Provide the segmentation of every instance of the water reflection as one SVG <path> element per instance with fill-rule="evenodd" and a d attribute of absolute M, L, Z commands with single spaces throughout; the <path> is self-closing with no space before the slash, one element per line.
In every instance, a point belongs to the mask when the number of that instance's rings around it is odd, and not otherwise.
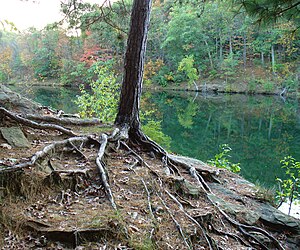
<path fill-rule="evenodd" d="M 205 161 L 214 157 L 221 144 L 229 144 L 232 149 L 232 162 L 241 162 L 241 174 L 247 179 L 253 182 L 258 182 L 262 185 L 271 187 L 275 184 L 275 177 L 285 178 L 284 172 L 280 166 L 280 161 L 284 156 L 291 155 L 299 161 L 300 157 L 300 116 L 299 103 L 295 100 L 288 99 L 284 103 L 279 97 L 267 96 L 226 95 L 204 96 L 199 95 L 195 100 L 194 93 L 178 92 L 168 93 L 164 92 L 158 93 L 148 93 L 143 93 L 142 107 L 143 113 L 150 113 L 145 121 L 153 120 L 160 122 L 163 133 L 171 138 L 170 150 L 176 153 L 196 158 Z M 77 113 L 77 108 L 73 101 L 78 93 L 77 89 L 45 87 L 33 87 L 21 90 L 21 94 L 33 99 L 43 105 L 58 109 L 62 109 L 69 113 Z M 150 110 L 155 112 L 146 112 Z"/>
<path fill-rule="evenodd" d="M 204 161 L 212 158 L 217 153 L 219 144 L 229 144 L 232 149 L 232 162 L 241 162 L 241 173 L 245 178 L 253 182 L 258 182 L 263 185 L 267 186 L 271 186 L 275 185 L 275 178 L 278 177 L 284 178 L 284 172 L 280 167 L 280 161 L 284 156 L 291 155 L 300 160 L 300 128 L 299 109 L 298 102 L 294 100 L 288 100 L 284 103 L 278 97 L 270 96 L 221 95 L 204 97 L 199 95 L 194 102 L 192 94 L 176 92 L 178 93 L 154 93 L 149 100 L 154 103 L 160 113 L 160 119 L 162 119 L 162 128 L 164 133 L 172 138 L 171 149 L 173 152 L 197 158 Z"/>
<path fill-rule="evenodd" d="M 67 113 L 76 113 L 78 110 L 77 106 L 74 102 L 76 97 L 79 93 L 79 89 L 75 88 L 66 88 L 59 86 L 55 87 L 51 86 L 29 86 L 31 87 L 23 86 L 9 86 L 9 88 L 21 94 L 21 95 L 33 100 L 43 105 L 44 106 L 48 106 L 54 109 L 63 110 Z"/>

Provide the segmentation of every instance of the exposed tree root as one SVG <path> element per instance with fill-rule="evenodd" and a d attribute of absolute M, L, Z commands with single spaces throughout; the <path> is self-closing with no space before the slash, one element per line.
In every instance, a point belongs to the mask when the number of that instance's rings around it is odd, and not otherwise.
<path fill-rule="evenodd" d="M 0 107 L 0 114 L 3 114 L 8 117 L 17 122 L 33 128 L 40 129 L 42 129 L 55 130 L 67 135 L 72 136 L 76 136 L 76 134 L 71 130 L 55 124 L 48 124 L 38 123 L 34 121 L 24 118 L 17 114 L 9 111 L 6 109 L 2 107 Z"/>
<path fill-rule="evenodd" d="M 171 209 L 167 206 L 165 201 L 163 201 L 165 200 L 161 197 L 162 196 L 157 194 L 159 198 L 161 201 L 161 202 L 170 216 L 174 222 L 176 226 L 176 227 L 180 234 L 183 239 L 184 243 L 188 248 L 188 249 L 192 249 L 192 248 L 188 242 L 187 241 L 185 236 L 183 232 L 183 230 L 180 224 L 176 219 L 174 215 L 172 214 Z"/>
<path fill-rule="evenodd" d="M 4 168 L 0 170 L 0 173 L 6 172 L 10 172 L 19 170 L 23 168 L 32 167 L 40 163 L 50 157 L 55 153 L 63 150 L 65 146 L 69 146 L 73 147 L 75 143 L 86 143 L 92 138 L 83 136 L 84 137 L 72 137 L 62 141 L 55 142 L 43 148 L 42 150 L 35 153 L 28 162 L 20 163 L 16 165 L 10 167 Z M 48 165 L 50 168 L 52 167 Z"/>
<path fill-rule="evenodd" d="M 264 230 L 260 228 L 252 226 L 245 225 L 243 224 L 238 222 L 232 218 L 219 207 L 219 205 L 214 202 L 209 198 L 208 194 L 213 194 L 209 187 L 202 177 L 201 176 L 196 170 L 196 169 L 186 164 L 185 167 L 187 167 L 192 177 L 196 179 L 199 186 L 206 194 L 206 196 L 212 205 L 216 207 L 219 212 L 232 224 L 239 228 L 239 229 L 245 236 L 250 237 L 253 239 L 257 242 L 264 248 L 266 247 L 258 240 L 245 231 L 245 229 L 248 229 L 257 232 L 261 233 L 266 236 L 274 242 L 275 246 L 279 249 L 283 250 L 284 249 L 277 239 L 276 239 L 270 234 Z M 166 191 L 171 198 L 176 201 L 176 202 L 180 207 L 180 209 L 184 209 L 183 208 L 180 202 L 171 194 L 167 191 Z M 172 159 L 173 162 L 176 163 L 176 160 Z M 182 165 L 182 163 L 178 161 L 178 164 Z M 204 229 L 202 229 L 203 231 L 204 233 Z"/>
<path fill-rule="evenodd" d="M 134 135 L 134 143 L 138 143 L 141 147 L 142 144 L 147 150 L 155 151 L 156 155 L 160 156 L 165 165 L 172 166 L 180 176 L 180 171 L 174 167 L 178 166 L 182 166 L 189 171 L 190 175 L 196 180 L 200 188 L 203 190 L 211 204 L 232 224 L 237 227 L 243 233 L 246 238 L 250 238 L 259 244 L 263 249 L 267 249 L 267 247 L 257 239 L 246 231 L 246 229 L 263 234 L 267 237 L 273 242 L 277 249 L 283 250 L 284 249 L 277 239 L 276 239 L 270 234 L 261 228 L 252 226 L 245 225 L 236 221 L 227 214 L 214 202 L 209 198 L 208 194 L 213 194 L 209 186 L 204 179 L 201 174 L 201 172 L 205 172 L 205 175 L 209 174 L 212 177 L 212 173 L 208 173 L 207 171 L 197 169 L 187 164 L 178 161 L 173 157 L 168 154 L 162 147 L 150 139 L 140 131 Z M 170 193 L 169 191 L 165 190 L 166 193 L 175 201 L 179 208 L 195 225 L 199 227 L 209 247 L 209 249 L 213 249 L 210 238 L 207 234 L 205 229 L 192 217 L 185 211 L 182 205 L 175 196 Z M 138 155 L 124 143 L 121 143 L 129 150 L 136 155 Z M 233 237 L 239 241 L 241 241 L 241 237 Z M 178 228 L 178 222 L 174 221 Z M 137 157 L 143 162 L 140 156 Z M 245 246 L 246 242 L 242 241 Z M 180 235 L 182 232 L 180 229 Z M 251 242 L 248 243 L 251 245 Z M 214 177 L 210 178 L 214 179 Z"/>
<path fill-rule="evenodd" d="M 101 120 L 95 118 L 91 119 L 83 119 L 64 117 L 46 116 L 30 114 L 22 114 L 21 117 L 25 118 L 30 120 L 37 121 L 52 123 L 64 125 L 68 125 L 87 126 L 97 125 L 100 126 L 107 126 L 107 124 L 103 124 Z"/>
<path fill-rule="evenodd" d="M 212 225 L 211 224 L 212 230 L 213 232 L 219 234 L 219 235 L 223 235 L 228 236 L 236 240 L 241 242 L 244 246 L 248 247 L 252 247 L 239 236 L 236 234 L 231 233 L 229 232 L 225 232 L 217 229 Z"/>
<path fill-rule="evenodd" d="M 72 137 L 68 139 L 52 143 L 34 154 L 28 162 L 20 163 L 12 167 L 8 167 L 0 170 L 0 173 L 13 172 L 28 167 L 37 166 L 48 159 L 48 165 L 54 175 L 65 173 L 86 175 L 86 170 L 74 170 L 70 171 L 58 170 L 53 167 L 51 163 L 51 156 L 58 154 L 63 151 L 68 147 L 87 161 L 88 157 L 84 154 L 83 149 L 87 144 L 91 144 L 99 146 L 95 162 L 107 197 L 113 209 L 118 212 L 120 208 L 115 198 L 110 182 L 108 171 L 109 165 L 106 165 L 104 157 L 109 157 L 108 150 L 113 148 L 114 152 L 120 150 L 120 147 L 129 153 L 135 161 L 128 169 L 134 172 L 138 175 L 134 168 L 139 163 L 147 168 L 152 175 L 155 188 L 150 191 L 144 178 L 140 176 L 140 180 L 144 188 L 147 200 L 147 205 L 152 223 L 152 228 L 150 232 L 150 240 L 155 236 L 155 228 L 157 224 L 156 216 L 152 206 L 152 199 L 159 200 L 174 223 L 182 239 L 184 245 L 189 249 L 193 249 L 193 244 L 186 232 L 186 228 L 181 223 L 175 216 L 175 211 L 179 212 L 190 221 L 194 228 L 200 230 L 200 235 L 196 234 L 199 238 L 203 239 L 207 248 L 211 250 L 219 248 L 211 233 L 228 236 L 244 246 L 257 248 L 268 249 L 258 238 L 254 236 L 251 232 L 256 232 L 263 235 L 269 239 L 277 249 L 284 249 L 280 242 L 269 233 L 263 229 L 258 227 L 246 225 L 239 222 L 234 219 L 221 209 L 220 205 L 213 201 L 210 196 L 213 192 L 208 183 L 208 181 L 216 182 L 215 172 L 186 163 L 182 162 L 178 157 L 170 155 L 159 145 L 140 132 L 139 139 L 136 134 L 134 139 L 128 138 L 128 130 L 126 127 L 122 129 L 117 128 L 109 135 L 102 133 L 99 140 L 95 140 L 92 136 L 86 136 Z M 213 223 L 205 221 L 199 221 L 189 213 L 188 207 L 194 207 L 191 203 L 178 195 L 175 191 L 167 185 L 186 183 L 189 185 L 195 185 L 201 192 L 201 196 L 205 198 L 215 209 L 214 211 L 235 227 L 236 232 L 225 232 L 216 228 Z M 160 159 L 163 166 L 170 170 L 166 172 L 155 169 L 147 163 L 138 149 L 146 150 L 146 152 L 154 152 L 155 156 Z M 30 127 L 41 129 L 48 129 L 48 125 L 38 125 L 0 107 L 1 112 L 18 122 Z M 128 235 L 127 228 L 123 226 L 123 228 Z M 75 246 L 79 240 L 75 237 Z M 58 128 L 51 124 L 52 129 Z M 163 193 L 167 195 L 164 199 Z"/>
<path fill-rule="evenodd" d="M 115 203 L 114 199 L 110 186 L 108 182 L 107 171 L 105 167 L 105 165 L 102 159 L 104 155 L 106 147 L 108 142 L 108 138 L 106 134 L 102 134 L 100 140 L 100 146 L 99 151 L 97 156 L 96 161 L 97 166 L 100 173 L 101 179 L 107 193 L 108 199 L 110 200 L 112 207 L 116 210 L 117 210 L 117 206 Z"/>
<path fill-rule="evenodd" d="M 202 234 L 206 241 L 208 245 L 210 250 L 214 249 L 213 248 L 211 244 L 209 239 L 208 238 L 207 234 L 203 227 L 190 215 L 186 212 L 182 204 L 177 200 L 175 196 L 171 194 L 168 190 L 165 190 L 165 191 L 173 201 L 177 204 L 179 208 L 185 215 L 187 217 L 200 229 Z"/>

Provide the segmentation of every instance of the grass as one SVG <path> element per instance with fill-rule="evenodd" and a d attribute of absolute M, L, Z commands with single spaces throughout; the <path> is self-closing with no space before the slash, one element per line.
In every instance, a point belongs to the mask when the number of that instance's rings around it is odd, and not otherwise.
<path fill-rule="evenodd" d="M 255 194 L 256 198 L 260 200 L 269 202 L 271 205 L 276 207 L 276 202 L 275 198 L 276 188 L 274 187 L 268 188 L 263 186 L 261 183 L 257 182 L 255 184 L 256 193 Z"/>

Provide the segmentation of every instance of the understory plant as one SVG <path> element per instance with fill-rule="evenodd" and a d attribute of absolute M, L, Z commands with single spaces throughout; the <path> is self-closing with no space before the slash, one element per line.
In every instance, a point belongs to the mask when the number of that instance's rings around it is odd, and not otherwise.
<path fill-rule="evenodd" d="M 213 159 L 208 160 L 208 163 L 215 166 L 219 168 L 224 168 L 232 172 L 236 173 L 240 172 L 240 163 L 233 163 L 229 161 L 229 159 L 231 156 L 229 154 L 232 150 L 229 146 L 228 144 L 223 144 L 219 146 L 220 150 L 220 152 L 219 153 L 215 155 Z"/>
<path fill-rule="evenodd" d="M 92 80 L 90 84 L 90 90 L 87 90 L 84 85 L 80 85 L 80 89 L 81 95 L 78 96 L 75 102 L 79 108 L 79 114 L 83 117 L 97 117 L 106 122 L 112 122 L 116 116 L 118 100 L 119 93 L 118 91 L 120 87 L 117 82 L 117 78 L 113 70 L 113 60 L 103 62 L 97 62 L 97 66 L 95 68 L 95 72 L 97 75 L 97 80 L 95 81 Z"/>
<path fill-rule="evenodd" d="M 281 167 L 286 170 L 285 171 L 287 178 L 285 179 L 276 178 L 276 182 L 277 181 L 279 186 L 279 190 L 277 192 L 276 198 L 279 199 L 279 206 L 284 202 L 288 202 L 289 207 L 289 211 L 288 214 L 290 214 L 291 209 L 293 202 L 299 202 L 300 198 L 300 162 L 296 161 L 292 156 L 288 156 L 281 160 L 280 162 L 282 166 Z"/>

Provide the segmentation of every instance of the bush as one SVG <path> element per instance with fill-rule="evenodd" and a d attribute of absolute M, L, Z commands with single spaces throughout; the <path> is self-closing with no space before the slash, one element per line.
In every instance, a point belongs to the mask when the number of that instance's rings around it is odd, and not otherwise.
<path fill-rule="evenodd" d="M 270 81 L 267 81 L 263 83 L 263 87 L 264 91 L 269 92 L 267 93 L 271 93 L 273 92 L 275 88 L 275 84 L 274 83 Z"/>
<path fill-rule="evenodd" d="M 79 107 L 79 112 L 82 117 L 97 117 L 101 119 L 106 122 L 112 122 L 116 116 L 118 99 L 119 95 L 119 85 L 117 82 L 117 78 L 112 69 L 113 60 L 105 62 L 98 62 L 94 65 L 95 71 L 96 76 L 99 78 L 95 81 L 92 80 L 90 84 L 91 90 L 89 91 L 86 90 L 83 85 L 80 86 L 80 90 L 81 94 L 75 102 Z"/>
<path fill-rule="evenodd" d="M 171 71 L 170 70 L 167 66 L 163 66 L 158 72 L 154 77 L 153 75 L 152 81 L 155 83 L 157 83 L 162 86 L 165 87 L 169 84 L 175 82 L 175 78 L 176 78 L 175 74 Z"/>
<path fill-rule="evenodd" d="M 8 80 L 7 76 L 6 75 L 6 74 L 1 71 L 0 72 L 0 82 L 4 82 Z"/>
<path fill-rule="evenodd" d="M 286 170 L 285 171 L 287 178 L 282 180 L 283 179 L 277 178 L 276 181 L 278 182 L 279 186 L 279 191 L 277 191 L 277 195 L 276 198 L 280 199 L 280 204 L 288 199 L 289 203 L 289 212 L 290 214 L 291 207 L 294 201 L 300 200 L 300 162 L 296 161 L 293 157 L 289 156 L 287 156 L 282 160 L 280 161 L 282 165 L 282 168 Z"/>
<path fill-rule="evenodd" d="M 224 168 L 232 172 L 236 173 L 240 172 L 240 163 L 233 163 L 228 160 L 231 156 L 230 157 L 229 153 L 232 149 L 226 144 L 221 144 L 220 147 L 221 152 L 215 155 L 214 159 L 209 160 L 208 163 L 215 166 L 219 168 Z"/>
<path fill-rule="evenodd" d="M 160 144 L 167 149 L 171 148 L 170 147 L 171 142 L 171 138 L 167 135 L 165 135 L 162 131 L 161 122 L 152 120 L 148 120 L 145 125 L 142 125 L 142 129 L 145 134 L 151 138 L 151 139 Z"/>
<path fill-rule="evenodd" d="M 62 63 L 63 64 L 60 77 L 61 82 L 66 85 L 83 84 L 87 82 L 88 81 L 87 76 L 88 78 L 88 71 L 84 62 L 79 62 L 71 60 L 63 60 Z"/>

